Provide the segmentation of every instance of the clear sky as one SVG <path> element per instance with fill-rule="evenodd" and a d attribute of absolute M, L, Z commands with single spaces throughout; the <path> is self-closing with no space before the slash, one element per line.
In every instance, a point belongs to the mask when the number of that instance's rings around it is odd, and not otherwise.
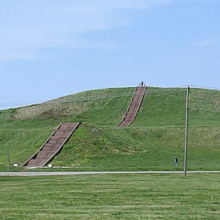
<path fill-rule="evenodd" d="M 179 87 L 191 85 L 215 88 L 220 88 L 220 0 L 0 0 L 0 109 L 27 104 L 36 103 L 87 90 L 114 87 L 128 87 L 137 85 L 143 80 L 148 86 L 171 87 Z"/>

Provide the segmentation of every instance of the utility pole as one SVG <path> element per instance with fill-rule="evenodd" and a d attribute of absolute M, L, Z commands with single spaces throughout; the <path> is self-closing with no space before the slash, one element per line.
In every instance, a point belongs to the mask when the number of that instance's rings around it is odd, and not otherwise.
<path fill-rule="evenodd" d="M 184 161 L 184 174 L 186 177 L 187 171 L 187 156 L 188 140 L 188 126 L 189 110 L 189 97 L 190 87 L 187 88 L 186 103 L 186 115 L 185 130 L 185 146 Z"/>

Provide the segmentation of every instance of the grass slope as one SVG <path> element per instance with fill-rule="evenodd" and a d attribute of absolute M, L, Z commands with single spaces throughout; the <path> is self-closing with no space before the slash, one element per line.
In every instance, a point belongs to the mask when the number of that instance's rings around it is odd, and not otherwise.
<path fill-rule="evenodd" d="M 11 156 L 11 163 L 17 163 L 21 164 L 27 160 L 43 143 L 54 129 L 63 121 L 74 122 L 79 121 L 83 123 L 70 139 L 61 152 L 52 162 L 54 166 L 70 166 L 72 170 L 183 170 L 185 119 L 185 107 L 186 89 L 176 88 L 149 88 L 139 113 L 135 121 L 130 127 L 121 129 L 116 127 L 117 124 L 122 118 L 125 113 L 134 92 L 135 88 L 118 88 L 84 92 L 64 97 L 41 104 L 15 109 L 0 111 L 0 169 L 5 170 L 7 166 L 7 156 L 9 151 Z M 220 164 L 218 159 L 220 154 L 220 96 L 219 91 L 198 89 L 191 89 L 190 96 L 189 139 L 188 168 L 192 170 L 219 170 Z M 179 157 L 179 165 L 176 169 L 174 165 L 174 157 Z"/>

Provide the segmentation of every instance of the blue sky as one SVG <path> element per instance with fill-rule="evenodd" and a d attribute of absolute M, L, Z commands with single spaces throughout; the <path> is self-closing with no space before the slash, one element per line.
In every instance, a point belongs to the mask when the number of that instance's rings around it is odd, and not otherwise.
<path fill-rule="evenodd" d="M 0 0 L 0 109 L 5 108 L 40 102 L 87 90 L 114 87 L 128 87 L 137 85 L 143 80 L 148 86 L 171 87 L 179 87 L 191 85 L 213 88 L 219 88 L 220 74 L 220 0 L 77 0 Z"/>

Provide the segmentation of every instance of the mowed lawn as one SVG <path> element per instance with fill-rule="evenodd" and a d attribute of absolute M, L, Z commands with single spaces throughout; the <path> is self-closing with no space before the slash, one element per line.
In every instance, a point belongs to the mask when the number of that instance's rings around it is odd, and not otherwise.
<path fill-rule="evenodd" d="M 86 175 L 64 176 L 24 177 L 0 177 L 0 219 L 7 220 L 11 219 L 22 220 L 30 220 L 42 219 L 46 220 L 53 219 L 65 220 L 76 219 L 102 219 L 106 220 L 125 219 L 188 219 L 219 219 L 220 213 L 220 187 L 219 174 L 190 174 L 186 177 L 181 174 L 106 174 L 102 175 Z"/>

